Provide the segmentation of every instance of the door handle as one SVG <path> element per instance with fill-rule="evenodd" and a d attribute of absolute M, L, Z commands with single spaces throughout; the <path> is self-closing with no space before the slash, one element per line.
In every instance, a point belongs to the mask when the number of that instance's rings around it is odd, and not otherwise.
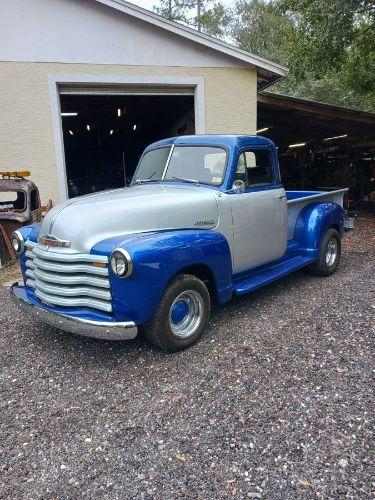
<path fill-rule="evenodd" d="M 279 195 L 274 198 L 281 199 L 286 198 L 286 196 L 284 193 L 283 195 Z"/>

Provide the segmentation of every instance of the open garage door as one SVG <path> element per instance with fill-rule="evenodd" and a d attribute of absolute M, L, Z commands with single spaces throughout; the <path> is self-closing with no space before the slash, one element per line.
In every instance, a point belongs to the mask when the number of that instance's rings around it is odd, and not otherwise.
<path fill-rule="evenodd" d="M 59 89 L 66 171 L 69 198 L 98 191 L 121 187 L 129 184 L 143 149 L 150 143 L 170 136 L 195 134 L 194 111 L 194 89 L 187 88 L 135 87 L 123 89 L 115 86 L 95 87 L 81 87 L 73 85 Z"/>

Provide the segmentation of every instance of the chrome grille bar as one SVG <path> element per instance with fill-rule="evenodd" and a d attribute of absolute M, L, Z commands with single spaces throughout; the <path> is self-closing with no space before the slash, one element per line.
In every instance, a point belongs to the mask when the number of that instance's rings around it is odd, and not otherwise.
<path fill-rule="evenodd" d="M 37 256 L 41 257 L 48 260 L 54 260 L 66 262 L 75 262 L 79 261 L 88 262 L 99 262 L 107 264 L 108 260 L 106 256 L 99 255 L 72 253 L 67 253 L 52 251 L 47 251 L 42 249 L 38 244 L 28 241 L 25 244 L 27 248 L 31 248 L 33 253 Z"/>
<path fill-rule="evenodd" d="M 100 277 L 92 276 L 85 274 L 81 274 L 71 275 L 46 272 L 39 269 L 35 269 L 33 263 L 27 270 L 26 275 L 31 278 L 39 278 L 40 280 L 45 281 L 56 284 L 69 285 L 78 285 L 82 284 L 89 285 L 101 288 L 105 288 L 109 289 L 110 285 L 108 279 Z"/>
<path fill-rule="evenodd" d="M 88 307 L 111 313 L 112 307 L 107 257 L 85 254 L 50 251 L 45 250 L 35 243 L 28 241 L 25 244 L 27 248 L 26 254 L 26 285 L 34 289 L 35 295 L 46 304 L 65 307 Z"/>
<path fill-rule="evenodd" d="M 108 268 L 96 267 L 91 265 L 83 264 L 78 263 L 76 264 L 70 262 L 65 264 L 48 261 L 36 257 L 32 260 L 35 267 L 49 271 L 55 272 L 66 273 L 75 273 L 80 272 L 104 276 L 108 276 Z"/>
<path fill-rule="evenodd" d="M 52 285 L 38 279 L 34 280 L 35 288 L 43 292 L 64 297 L 84 296 L 97 298 L 108 301 L 111 300 L 111 295 L 109 291 L 94 288 L 86 287 L 73 286 L 68 287 L 58 286 Z"/>
<path fill-rule="evenodd" d="M 40 299 L 47 304 L 56 305 L 66 307 L 80 307 L 80 306 L 93 308 L 101 310 L 107 312 L 111 312 L 112 308 L 111 303 L 107 303 L 104 301 L 96 300 L 83 297 L 65 298 L 45 293 L 36 288 L 35 291 L 35 295 Z"/>

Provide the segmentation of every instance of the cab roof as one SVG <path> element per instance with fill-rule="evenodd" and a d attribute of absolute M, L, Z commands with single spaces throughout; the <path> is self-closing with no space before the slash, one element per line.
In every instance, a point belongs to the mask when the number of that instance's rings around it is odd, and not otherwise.
<path fill-rule="evenodd" d="M 223 146 L 229 149 L 233 148 L 237 148 L 257 146 L 262 146 L 275 147 L 274 143 L 269 139 L 262 136 L 252 135 L 189 135 L 185 136 L 172 137 L 155 142 L 149 145 L 146 149 L 146 151 L 164 146 L 175 145 L 203 145 L 216 146 L 218 147 Z"/>
<path fill-rule="evenodd" d="M 271 152 L 273 163 L 275 170 L 275 183 L 272 187 L 281 186 L 280 177 L 277 166 L 277 154 L 275 144 L 269 139 L 262 136 L 252 135 L 191 135 L 185 136 L 174 137 L 158 141 L 151 144 L 146 148 L 141 157 L 140 162 L 145 154 L 149 151 L 154 149 L 176 145 L 187 146 L 191 146 L 196 145 L 203 146 L 220 147 L 226 149 L 228 156 L 227 161 L 227 165 L 223 182 L 221 186 L 211 188 L 214 189 L 224 191 L 231 189 L 233 181 L 234 167 L 237 155 L 244 149 L 258 147 L 268 148 Z"/>
<path fill-rule="evenodd" d="M 23 178 L 11 178 L 9 179 L 0 179 L 0 192 L 19 191 L 29 191 L 37 187 L 31 180 Z"/>

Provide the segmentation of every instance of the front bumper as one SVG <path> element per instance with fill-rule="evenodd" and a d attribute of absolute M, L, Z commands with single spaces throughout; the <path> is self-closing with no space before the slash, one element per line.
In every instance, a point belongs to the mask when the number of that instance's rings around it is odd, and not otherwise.
<path fill-rule="evenodd" d="M 11 288 L 11 295 L 14 303 L 24 311 L 39 320 L 56 328 L 83 336 L 109 340 L 127 340 L 135 338 L 137 335 L 138 329 L 134 322 L 123 322 L 101 321 L 93 320 L 81 317 L 75 317 L 45 309 L 30 301 L 28 298 L 24 288 L 15 283 Z"/>

